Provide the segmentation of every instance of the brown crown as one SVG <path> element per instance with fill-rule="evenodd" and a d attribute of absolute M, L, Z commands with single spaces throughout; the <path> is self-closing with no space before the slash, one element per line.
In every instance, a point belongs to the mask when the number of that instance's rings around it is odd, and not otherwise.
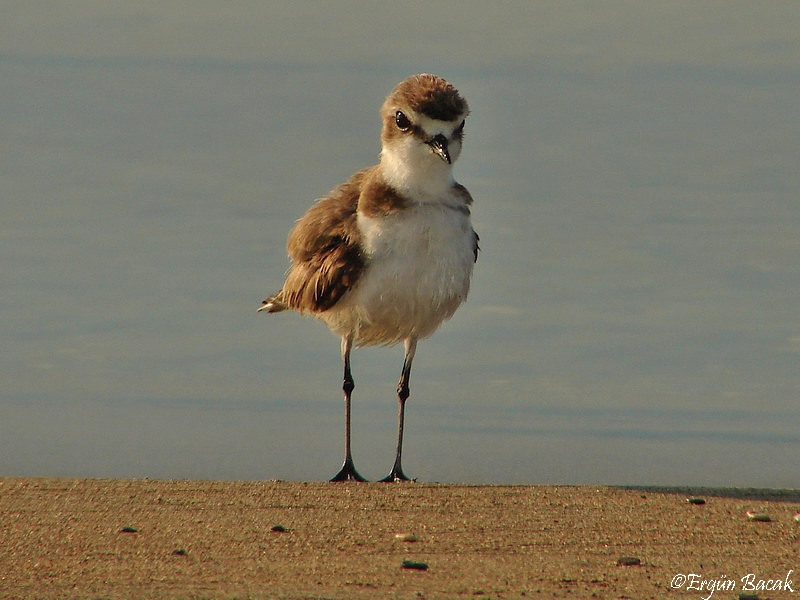
<path fill-rule="evenodd" d="M 442 78 L 429 74 L 419 74 L 410 77 L 399 83 L 387 98 L 383 109 L 392 110 L 398 106 L 403 106 L 436 120 L 451 121 L 468 112 L 468 105 L 457 89 Z"/>

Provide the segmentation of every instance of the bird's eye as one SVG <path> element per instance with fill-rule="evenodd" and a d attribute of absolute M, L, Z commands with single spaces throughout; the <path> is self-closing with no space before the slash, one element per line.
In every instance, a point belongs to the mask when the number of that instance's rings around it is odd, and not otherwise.
<path fill-rule="evenodd" d="M 403 131 L 408 131 L 411 127 L 411 123 L 407 116 L 401 111 L 397 111 L 395 115 L 395 122 L 398 128 Z"/>
<path fill-rule="evenodd" d="M 454 134 L 459 135 L 463 133 L 465 125 L 465 120 L 461 120 L 463 121 L 459 125 L 454 132 Z"/>

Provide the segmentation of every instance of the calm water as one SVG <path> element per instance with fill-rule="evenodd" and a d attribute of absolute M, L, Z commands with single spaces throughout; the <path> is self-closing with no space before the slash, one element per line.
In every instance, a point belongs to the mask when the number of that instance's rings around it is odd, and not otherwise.
<path fill-rule="evenodd" d="M 432 71 L 456 83 L 473 108 L 456 176 L 475 196 L 474 222 L 483 246 L 468 304 L 418 351 L 407 414 L 405 471 L 425 481 L 800 486 L 800 202 L 798 94 L 800 90 L 800 9 L 795 4 L 709 3 L 564 3 L 474 4 L 300 4 L 128 3 L 10 4 L 0 24 L 0 237 L 2 302 L 0 306 L 0 475 L 324 479 L 339 468 L 342 428 L 338 342 L 321 324 L 292 315 L 255 315 L 261 299 L 282 283 L 286 232 L 312 201 L 378 156 L 379 104 L 397 81 L 415 72 Z M 354 452 L 357 466 L 367 477 L 383 476 L 392 463 L 400 347 L 355 352 Z"/>

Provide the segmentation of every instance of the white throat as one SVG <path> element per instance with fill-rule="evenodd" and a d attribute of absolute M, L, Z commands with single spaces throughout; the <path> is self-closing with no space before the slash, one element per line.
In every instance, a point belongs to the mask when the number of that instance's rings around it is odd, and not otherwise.
<path fill-rule="evenodd" d="M 440 202 L 453 185 L 452 165 L 448 164 L 432 152 L 428 146 L 419 142 L 410 135 L 402 139 L 395 140 L 383 147 L 381 152 L 380 169 L 387 183 L 398 191 L 419 202 Z"/>

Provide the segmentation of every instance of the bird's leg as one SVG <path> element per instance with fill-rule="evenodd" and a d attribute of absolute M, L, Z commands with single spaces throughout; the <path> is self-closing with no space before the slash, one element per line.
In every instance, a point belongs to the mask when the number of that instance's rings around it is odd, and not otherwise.
<path fill-rule="evenodd" d="M 345 457 L 343 465 L 341 469 L 330 481 L 336 482 L 345 481 L 358 481 L 363 482 L 367 480 L 360 475 L 355 469 L 351 452 L 351 395 L 355 386 L 350 367 L 350 354 L 352 347 L 352 338 L 348 337 L 343 337 L 341 346 L 344 365 L 344 370 L 343 387 L 345 406 Z"/>
<path fill-rule="evenodd" d="M 409 384 L 412 362 L 415 354 L 417 342 L 416 338 L 409 338 L 404 341 L 404 361 L 401 376 L 397 388 L 398 399 L 399 403 L 398 408 L 398 430 L 397 445 L 395 461 L 390 474 L 380 481 L 387 482 L 413 481 L 403 473 L 401 462 L 403 438 L 404 426 L 404 411 L 405 403 L 410 394 Z"/>

